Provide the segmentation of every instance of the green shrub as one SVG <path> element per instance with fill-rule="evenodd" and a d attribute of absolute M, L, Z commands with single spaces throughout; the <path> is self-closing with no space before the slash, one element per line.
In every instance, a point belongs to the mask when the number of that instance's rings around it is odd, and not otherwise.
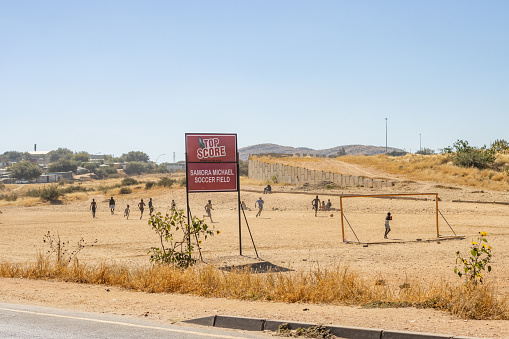
<path fill-rule="evenodd" d="M 11 201 L 15 201 L 19 198 L 18 197 L 17 193 L 13 192 L 9 194 L 1 194 L 0 196 L 0 200 Z"/>
<path fill-rule="evenodd" d="M 48 172 L 70 172 L 68 171 L 76 172 L 78 165 L 78 163 L 74 161 L 67 159 L 61 159 L 56 162 L 51 163 L 48 167 Z"/>
<path fill-rule="evenodd" d="M 124 172 L 129 175 L 147 173 L 151 171 L 152 167 L 152 166 L 142 162 L 133 161 L 127 163 Z"/>
<path fill-rule="evenodd" d="M 161 177 L 157 184 L 160 186 L 167 187 L 169 188 L 170 187 L 177 181 L 168 177 Z"/>
<path fill-rule="evenodd" d="M 53 185 L 44 186 L 40 191 L 40 198 L 47 201 L 54 201 L 56 200 L 62 195 L 59 189 L 58 190 L 58 185 L 55 184 Z"/>
<path fill-rule="evenodd" d="M 126 178 L 122 180 L 121 185 L 124 186 L 130 186 L 135 185 L 139 183 L 136 179 L 132 178 Z"/>
<path fill-rule="evenodd" d="M 178 184 L 181 186 L 186 187 L 186 177 L 183 177 L 178 180 Z"/>
<path fill-rule="evenodd" d="M 99 185 L 97 188 L 97 190 L 105 194 L 109 193 L 108 192 L 111 187 L 104 185 Z"/>
<path fill-rule="evenodd" d="M 449 153 L 452 160 L 455 165 L 463 167 L 474 167 L 480 169 L 485 169 L 491 167 L 494 163 L 496 159 L 496 153 L 495 149 L 488 149 L 484 146 L 480 148 L 469 146 L 468 141 L 459 140 L 454 143 L 452 148 L 450 147 L 444 149 L 448 153 Z M 454 149 L 453 153 L 449 152 Z"/>
<path fill-rule="evenodd" d="M 127 187 L 123 187 L 121 188 L 119 193 L 122 194 L 128 194 L 132 193 L 132 192 L 131 188 Z"/>
<path fill-rule="evenodd" d="M 40 192 L 40 188 L 30 188 L 32 189 L 28 189 L 24 194 L 24 196 L 29 197 L 35 197 L 40 198 L 41 193 Z"/>
<path fill-rule="evenodd" d="M 94 170 L 94 174 L 100 179 L 111 177 L 113 177 L 118 174 L 117 170 L 114 168 L 110 166 L 101 166 L 103 167 L 98 167 Z"/>
<path fill-rule="evenodd" d="M 166 166 L 162 164 L 161 164 L 157 166 L 155 172 L 158 173 L 170 173 L 170 172 Z"/>
<path fill-rule="evenodd" d="M 239 160 L 239 176 L 248 176 L 248 161 Z"/>
<path fill-rule="evenodd" d="M 60 189 L 60 193 L 65 194 L 77 192 L 86 192 L 90 190 L 85 187 L 77 185 L 79 186 L 76 186 L 73 185 L 62 189 Z"/>
<path fill-rule="evenodd" d="M 36 164 L 32 163 L 28 161 L 21 161 L 14 164 L 10 167 L 10 177 L 17 179 L 24 179 L 29 180 L 38 178 L 42 173 L 42 169 Z"/>
<path fill-rule="evenodd" d="M 147 190 L 152 188 L 156 183 L 152 181 L 149 181 L 145 183 L 145 189 L 147 189 Z"/>

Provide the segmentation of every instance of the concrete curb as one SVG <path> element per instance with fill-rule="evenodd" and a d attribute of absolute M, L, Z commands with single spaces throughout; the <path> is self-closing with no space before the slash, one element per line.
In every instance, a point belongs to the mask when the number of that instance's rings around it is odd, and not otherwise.
<path fill-rule="evenodd" d="M 312 326 L 316 326 L 316 324 L 277 320 L 233 316 L 215 315 L 201 318 L 186 320 L 182 322 L 199 325 L 252 331 L 277 331 L 280 325 L 287 324 L 291 330 L 295 330 L 299 328 L 307 328 Z M 368 328 L 341 326 L 323 326 L 335 335 L 342 338 L 355 339 L 481 339 L 478 338 L 427 333 L 413 332 Z"/>

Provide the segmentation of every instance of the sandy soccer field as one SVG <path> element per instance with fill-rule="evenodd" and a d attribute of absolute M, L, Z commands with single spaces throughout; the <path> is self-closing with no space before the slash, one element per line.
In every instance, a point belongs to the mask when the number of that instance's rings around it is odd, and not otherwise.
<path fill-rule="evenodd" d="M 275 266 L 295 270 L 310 270 L 319 267 L 332 267 L 341 262 L 365 277 L 384 279 L 390 284 L 459 280 L 453 272 L 457 250 L 466 254 L 472 241 L 481 230 L 487 232 L 489 243 L 493 248 L 493 272 L 486 278 L 495 285 L 502 296 L 509 296 L 508 228 L 509 206 L 496 204 L 462 203 L 453 200 L 494 202 L 509 202 L 508 192 L 481 192 L 468 188 L 453 189 L 425 182 L 421 183 L 404 183 L 385 191 L 357 188 L 346 190 L 330 190 L 308 187 L 276 186 L 272 195 L 261 195 L 262 185 L 242 185 L 241 197 L 252 210 L 245 213 L 260 259 L 256 255 L 242 215 L 242 256 L 239 255 L 237 193 L 190 194 L 190 205 L 193 214 L 203 218 L 206 201 L 211 198 L 214 208 L 212 226 L 222 232 L 203 243 L 203 261 L 220 266 L 228 266 L 265 261 Z M 509 337 L 509 321 L 466 321 L 442 312 L 413 309 L 364 309 L 357 307 L 250 302 L 171 295 L 157 295 L 112 289 L 107 294 L 104 286 L 86 286 L 69 283 L 0 279 L 1 301 L 38 304 L 67 308 L 141 316 L 149 312 L 149 320 L 170 322 L 214 314 L 240 315 L 352 326 L 359 326 L 486 337 Z M 40 204 L 30 207 L 0 205 L 0 261 L 23 262 L 33 260 L 38 251 L 46 251 L 42 238 L 49 231 L 72 243 L 82 238 L 90 244 L 97 239 L 97 243 L 84 249 L 78 256 L 82 262 L 96 263 L 104 261 L 137 265 L 149 265 L 149 247 L 158 245 L 158 239 L 147 223 L 148 209 L 141 221 L 136 205 L 142 197 L 146 201 L 152 196 L 157 211 L 166 212 L 174 198 L 179 209 L 185 207 L 185 189 L 143 191 L 130 195 L 115 196 L 118 209 L 114 215 L 110 214 L 107 201 L 110 195 L 91 194 L 88 200 L 71 201 L 60 205 Z M 344 200 L 344 212 L 352 229 L 345 223 L 345 239 L 379 243 L 362 246 L 343 243 L 339 211 L 321 212 L 315 218 L 310 202 L 317 194 L 321 200 L 331 199 L 334 208 L 339 208 L 339 194 L 417 193 L 415 192 L 437 192 L 440 198 L 439 208 L 456 233 L 465 236 L 464 240 L 425 241 L 436 238 L 435 202 L 431 200 L 352 198 Z M 383 239 L 385 213 L 389 211 L 393 214 L 389 239 Z M 266 201 L 261 217 L 256 218 L 255 202 L 260 196 Z M 441 236 L 454 234 L 441 216 L 439 226 Z M 92 197 L 98 202 L 97 218 L 93 219 L 89 207 Z M 127 221 L 123 216 L 123 210 L 128 203 L 131 207 L 131 217 Z"/>

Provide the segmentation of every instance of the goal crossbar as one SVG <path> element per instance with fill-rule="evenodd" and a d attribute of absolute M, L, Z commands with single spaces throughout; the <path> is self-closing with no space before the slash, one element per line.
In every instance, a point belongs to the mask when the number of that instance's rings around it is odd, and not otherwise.
<path fill-rule="evenodd" d="M 399 193 L 395 194 L 385 194 L 363 195 L 341 195 L 340 198 L 341 223 L 342 231 L 342 238 L 344 242 L 345 236 L 344 220 L 345 218 L 343 212 L 343 198 L 357 198 L 361 197 L 370 198 L 383 198 L 387 197 L 408 196 L 434 196 L 436 204 L 435 203 L 436 225 L 437 238 L 440 238 L 438 222 L 439 223 L 438 193 Z"/>

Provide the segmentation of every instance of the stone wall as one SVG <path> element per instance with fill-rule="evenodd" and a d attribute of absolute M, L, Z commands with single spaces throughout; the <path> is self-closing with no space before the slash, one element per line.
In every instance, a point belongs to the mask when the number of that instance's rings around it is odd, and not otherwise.
<path fill-rule="evenodd" d="M 325 172 L 296 167 L 289 166 L 281 164 L 274 164 L 248 159 L 248 175 L 250 179 L 267 181 L 272 180 L 274 176 L 279 183 L 285 183 L 299 185 L 307 183 L 312 184 L 319 184 L 323 182 L 332 182 L 338 187 L 354 187 L 359 186 L 373 188 L 382 188 L 394 186 L 396 181 L 369 178 L 360 176 L 346 175 L 328 172 Z"/>

